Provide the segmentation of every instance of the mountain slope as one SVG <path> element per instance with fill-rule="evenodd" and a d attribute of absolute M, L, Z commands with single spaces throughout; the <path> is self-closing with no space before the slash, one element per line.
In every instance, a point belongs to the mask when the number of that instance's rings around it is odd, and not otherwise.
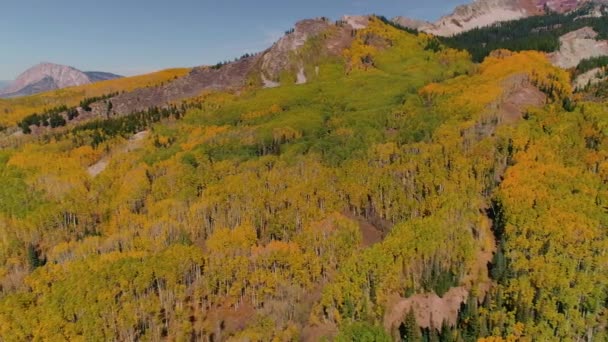
<path fill-rule="evenodd" d="M 604 8 L 598 13 L 594 7 L 584 6 L 577 10 L 566 13 L 552 13 L 503 22 L 482 28 L 478 28 L 449 37 L 444 37 L 439 40 L 454 48 L 465 49 L 471 53 L 475 61 L 480 62 L 493 51 L 499 49 L 508 49 L 513 51 L 536 50 L 554 54 L 563 48 L 567 56 L 574 56 L 567 64 L 568 68 L 579 59 L 575 56 L 594 56 L 602 53 L 603 40 L 608 40 L 608 22 L 605 18 L 608 14 L 608 8 Z M 555 63 L 560 62 L 556 58 Z"/>
<path fill-rule="evenodd" d="M 5 114 L 20 104 L 44 109 L 26 116 L 19 126 L 25 135 L 9 127 L 0 142 L 0 206 L 0 340 L 89 340 L 314 341 L 401 340 L 448 341 L 605 341 L 608 292 L 608 111 L 598 88 L 591 103 L 572 91 L 569 72 L 552 64 L 545 52 L 560 51 L 559 37 L 584 27 L 570 38 L 594 42 L 589 26 L 601 37 L 605 34 L 606 20 L 577 12 L 529 17 L 470 31 L 445 40 L 399 28 L 378 17 L 346 17 L 334 23 L 324 19 L 303 20 L 266 51 L 227 63 L 109 81 L 5 101 Z M 608 65 L 606 58 L 587 60 L 579 72 Z M 528 50 L 536 44 L 547 51 L 506 51 L 500 47 Z M 447 46 L 460 44 L 472 53 Z"/>
<path fill-rule="evenodd" d="M 392 20 L 397 23 L 404 26 L 413 28 L 439 36 L 451 36 L 477 28 L 488 26 L 500 22 L 515 20 L 532 16 L 544 14 L 548 11 L 559 13 L 565 13 L 576 9 L 589 3 L 605 3 L 605 1 L 581 0 L 475 0 L 470 4 L 462 5 L 457 7 L 454 12 L 441 18 L 437 21 L 433 23 L 422 22 L 402 17 L 397 17 Z"/>
<path fill-rule="evenodd" d="M 597 40 L 598 34 L 590 27 L 583 27 L 581 29 L 571 32 L 560 37 L 560 49 L 554 53 L 550 54 L 550 58 L 554 64 L 564 68 L 574 68 L 583 60 L 603 56 L 608 56 L 608 40 Z"/>
<path fill-rule="evenodd" d="M 267 50 L 254 55 L 246 55 L 230 63 L 223 63 L 213 66 L 203 66 L 194 68 L 185 76 L 151 87 L 144 87 L 128 92 L 112 95 L 110 99 L 90 103 L 91 110 L 79 118 L 79 123 L 85 119 L 105 118 L 109 116 L 122 116 L 156 107 L 164 107 L 172 103 L 199 96 L 205 92 L 221 90 L 225 91 L 242 89 L 244 87 L 254 87 L 297 83 L 302 84 L 319 77 L 321 72 L 317 68 L 319 63 L 327 59 L 342 58 L 342 51 L 354 41 L 352 33 L 354 26 L 365 27 L 369 17 L 352 17 L 338 25 L 323 18 L 304 20 L 296 23 L 295 28 L 280 39 Z M 112 102 L 112 109 L 108 113 L 108 102 Z M 67 117 L 67 113 L 63 112 L 62 116 Z"/>
<path fill-rule="evenodd" d="M 169 69 L 143 75 L 121 78 L 57 90 L 45 92 L 29 96 L 6 99 L 0 99 L 0 126 L 13 126 L 26 116 L 35 113 L 40 113 L 51 108 L 63 105 L 69 106 L 77 106 L 82 100 L 99 97 L 112 93 L 125 92 L 130 92 L 140 88 L 153 87 L 175 80 L 188 74 L 191 69 L 187 68 L 181 68 L 179 69 Z"/>
<path fill-rule="evenodd" d="M 606 132 L 605 108 L 588 103 L 573 106 L 568 73 L 551 65 L 544 53 L 498 51 L 476 66 L 468 53 L 442 46 L 432 37 L 404 32 L 373 17 L 358 30 L 343 22 L 309 21 L 272 50 L 225 65 L 198 68 L 176 80 L 96 102 L 105 115 L 45 135 L 10 137 L 11 148 L 0 152 L 0 238 L 0 335 L 10 340 L 70 340 L 85 336 L 92 340 L 327 340 L 350 341 L 364 335 L 375 341 L 403 340 L 416 333 L 425 335 L 425 340 L 529 339 L 545 341 L 602 339 L 608 278 L 606 266 Z M 156 94 L 173 106 L 111 114 L 117 108 L 142 108 Z M 263 76 L 282 86 L 264 88 Z M 305 74 L 307 82 L 298 82 L 298 74 Z"/>
<path fill-rule="evenodd" d="M 79 86 L 100 81 L 113 79 L 122 77 L 111 73 L 93 72 L 85 73 L 72 67 L 49 63 L 42 63 L 27 70 L 17 77 L 18 78 L 5 88 L 0 91 L 0 97 L 14 97 L 25 96 L 52 90 L 75 86 Z"/>

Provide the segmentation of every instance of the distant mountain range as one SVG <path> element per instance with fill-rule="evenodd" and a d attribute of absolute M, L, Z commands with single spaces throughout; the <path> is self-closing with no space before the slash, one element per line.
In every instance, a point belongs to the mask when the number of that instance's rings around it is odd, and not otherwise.
<path fill-rule="evenodd" d="M 452 13 L 441 18 L 435 22 L 428 22 L 405 17 L 396 17 L 391 20 L 401 26 L 418 30 L 439 36 L 449 37 L 461 34 L 476 28 L 490 26 L 496 23 L 527 18 L 550 12 L 564 13 L 575 10 L 584 6 L 597 7 L 588 15 L 602 17 L 604 10 L 600 5 L 607 4 L 608 0 L 476 0 L 469 4 L 458 6 Z M 67 87 L 83 85 L 110 79 L 120 78 L 121 76 L 104 72 L 84 72 L 72 67 L 50 63 L 43 63 L 26 70 L 14 82 L 0 81 L 0 98 L 6 98 L 24 96 Z M 365 19 L 360 23 L 362 17 L 351 17 L 344 17 L 346 22 L 356 30 L 364 27 Z M 262 74 L 276 80 L 274 67 Z M 263 69 L 268 69 L 268 59 L 274 56 L 271 52 L 262 61 Z M 308 32 L 314 36 L 315 30 Z M 271 84 L 270 80 L 265 80 L 266 84 Z"/>
<path fill-rule="evenodd" d="M 27 70 L 17 77 L 17 79 L 7 84 L 0 83 L 0 98 L 5 98 L 25 96 L 47 91 L 69 87 L 83 85 L 111 79 L 121 78 L 121 76 L 110 73 L 93 71 L 94 72 L 84 72 L 72 67 L 68 66 L 50 63 L 42 63 Z"/>
<path fill-rule="evenodd" d="M 203 91 L 239 89 L 248 84 L 257 84 L 268 89 L 290 83 L 302 84 L 319 76 L 321 70 L 316 67 L 321 56 L 340 57 L 355 41 L 354 31 L 365 29 L 373 18 L 377 18 L 390 25 L 416 27 L 422 31 L 440 26 L 407 19 L 390 21 L 384 17 L 364 16 L 346 16 L 334 23 L 325 18 L 307 19 L 299 22 L 273 45 L 263 52 L 251 55 L 247 54 L 231 62 L 219 63 L 213 66 L 201 66 L 193 68 L 187 75 L 153 87 L 147 87 L 121 93 L 111 97 L 112 115 L 126 115 L 164 106 L 200 95 Z M 434 43 L 462 50 L 467 50 L 476 62 L 480 62 L 494 50 L 507 49 L 514 51 L 533 50 L 545 52 L 555 65 L 570 68 L 576 67 L 582 60 L 608 55 L 607 27 L 606 23 L 607 7 L 596 1 L 546 1 L 534 0 L 532 7 L 530 1 L 492 0 L 479 0 L 455 10 L 451 22 L 460 28 L 458 33 L 439 38 Z M 335 33 L 325 38 L 322 44 L 315 47 L 315 53 L 296 53 L 311 39 L 331 30 Z M 106 100 L 91 103 L 88 113 L 91 117 L 105 117 L 109 114 Z M 509 21 L 507 16 L 496 15 L 506 8 L 519 8 L 520 12 L 528 8 L 521 18 Z M 455 19 L 456 17 L 469 19 L 467 26 Z M 433 50 L 432 41 L 426 49 Z M 438 21 L 445 23 L 449 16 Z M 280 75 L 292 75 L 287 78 Z"/>

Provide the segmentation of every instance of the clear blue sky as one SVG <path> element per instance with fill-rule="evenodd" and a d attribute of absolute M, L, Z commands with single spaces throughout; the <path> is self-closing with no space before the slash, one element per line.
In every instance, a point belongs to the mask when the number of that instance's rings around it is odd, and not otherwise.
<path fill-rule="evenodd" d="M 345 14 L 380 14 L 389 17 L 400 15 L 429 20 L 433 20 L 449 12 L 457 5 L 468 1 L 462 0 L 282 0 L 112 0 L 7 0 L 0 4 L 0 79 L 12 79 L 29 67 L 41 62 L 51 62 L 73 66 L 85 71 L 104 71 L 127 75 L 138 74 L 170 67 L 193 66 L 207 64 L 236 57 L 248 52 L 258 52 L 269 46 L 299 19 L 324 16 L 336 19 Z"/>

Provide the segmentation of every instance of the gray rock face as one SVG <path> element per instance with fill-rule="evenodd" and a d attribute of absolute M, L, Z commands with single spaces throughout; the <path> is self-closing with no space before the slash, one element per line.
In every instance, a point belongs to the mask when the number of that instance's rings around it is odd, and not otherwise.
<path fill-rule="evenodd" d="M 585 27 L 566 34 L 560 37 L 560 49 L 554 53 L 548 54 L 553 64 L 563 68 L 571 68 L 575 67 L 584 59 L 608 55 L 608 41 L 602 40 L 596 40 L 599 34 L 590 27 Z"/>
<path fill-rule="evenodd" d="M 322 49 L 324 53 L 334 56 L 339 56 L 345 48 L 351 44 L 353 39 L 352 30 L 356 27 L 361 27 L 368 24 L 368 17 L 349 17 L 344 25 L 338 26 L 324 19 L 303 20 L 297 23 L 293 31 L 287 34 L 271 47 L 262 52 L 219 67 L 196 67 L 187 75 L 159 86 L 142 88 L 126 93 L 122 93 L 106 101 L 112 102 L 112 111 L 108 113 L 108 104 L 104 101 L 91 104 L 92 112 L 92 117 L 101 117 L 127 115 L 137 111 L 142 111 L 152 107 L 163 107 L 170 103 L 177 103 L 182 100 L 201 95 L 204 91 L 217 90 L 238 90 L 258 78 L 264 87 L 275 87 L 281 85 L 277 81 L 281 72 L 296 68 L 296 78 L 295 82 L 301 84 L 306 83 L 311 75 L 306 74 L 300 59 L 294 58 L 299 49 L 303 47 L 308 39 L 325 33 L 328 29 L 333 28 L 332 34 L 327 36 Z"/>
<path fill-rule="evenodd" d="M 308 39 L 321 33 L 329 29 L 333 24 L 323 19 L 312 19 L 310 20 L 303 20 L 297 23 L 293 31 L 287 34 L 276 42 L 264 55 L 262 59 L 262 69 L 265 77 L 272 81 L 278 81 L 281 72 L 287 68 L 290 62 L 290 55 L 305 44 Z"/>
<path fill-rule="evenodd" d="M 436 22 L 432 23 L 428 23 L 401 17 L 394 18 L 393 21 L 403 26 L 416 29 L 439 36 L 450 36 L 477 28 L 491 25 L 503 21 L 514 20 L 536 15 L 542 14 L 546 8 L 559 12 L 568 12 L 588 3 L 605 3 L 607 0 L 475 0 L 469 4 L 458 6 L 452 13 L 441 18 Z"/>
<path fill-rule="evenodd" d="M 90 72 L 86 73 L 72 67 L 49 63 L 42 63 L 27 70 L 5 88 L 0 91 L 0 97 L 12 97 L 23 96 L 51 90 L 83 85 L 103 80 L 115 79 L 121 77 L 113 74 L 100 72 Z"/>
<path fill-rule="evenodd" d="M 203 67 L 194 68 L 188 75 L 159 86 L 142 88 L 115 96 L 109 100 L 112 104 L 112 111 L 108 114 L 107 103 L 103 101 L 91 104 L 92 112 L 95 117 L 104 117 L 108 115 L 124 115 L 154 107 L 162 107 L 170 103 L 197 96 L 207 90 L 222 90 L 237 89 L 246 85 L 247 78 L 259 63 L 261 55 L 259 54 L 224 65 L 219 68 Z"/>
<path fill-rule="evenodd" d="M 401 16 L 398 16 L 394 18 L 393 17 L 392 21 L 397 24 L 403 27 L 417 30 L 429 25 L 431 23 L 424 21 L 410 18 Z"/>

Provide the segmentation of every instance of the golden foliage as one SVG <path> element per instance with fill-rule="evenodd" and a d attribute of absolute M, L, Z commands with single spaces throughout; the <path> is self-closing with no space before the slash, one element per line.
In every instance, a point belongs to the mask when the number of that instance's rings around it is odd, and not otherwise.
<path fill-rule="evenodd" d="M 169 69 L 148 74 L 98 82 L 91 84 L 75 87 L 66 88 L 29 96 L 10 99 L 0 99 L 0 125 L 10 126 L 15 124 L 24 117 L 31 114 L 49 109 L 60 105 L 75 106 L 82 100 L 86 98 L 96 97 L 115 92 L 130 91 L 140 88 L 155 86 L 186 75 L 191 70 L 186 68 L 180 69 Z"/>

